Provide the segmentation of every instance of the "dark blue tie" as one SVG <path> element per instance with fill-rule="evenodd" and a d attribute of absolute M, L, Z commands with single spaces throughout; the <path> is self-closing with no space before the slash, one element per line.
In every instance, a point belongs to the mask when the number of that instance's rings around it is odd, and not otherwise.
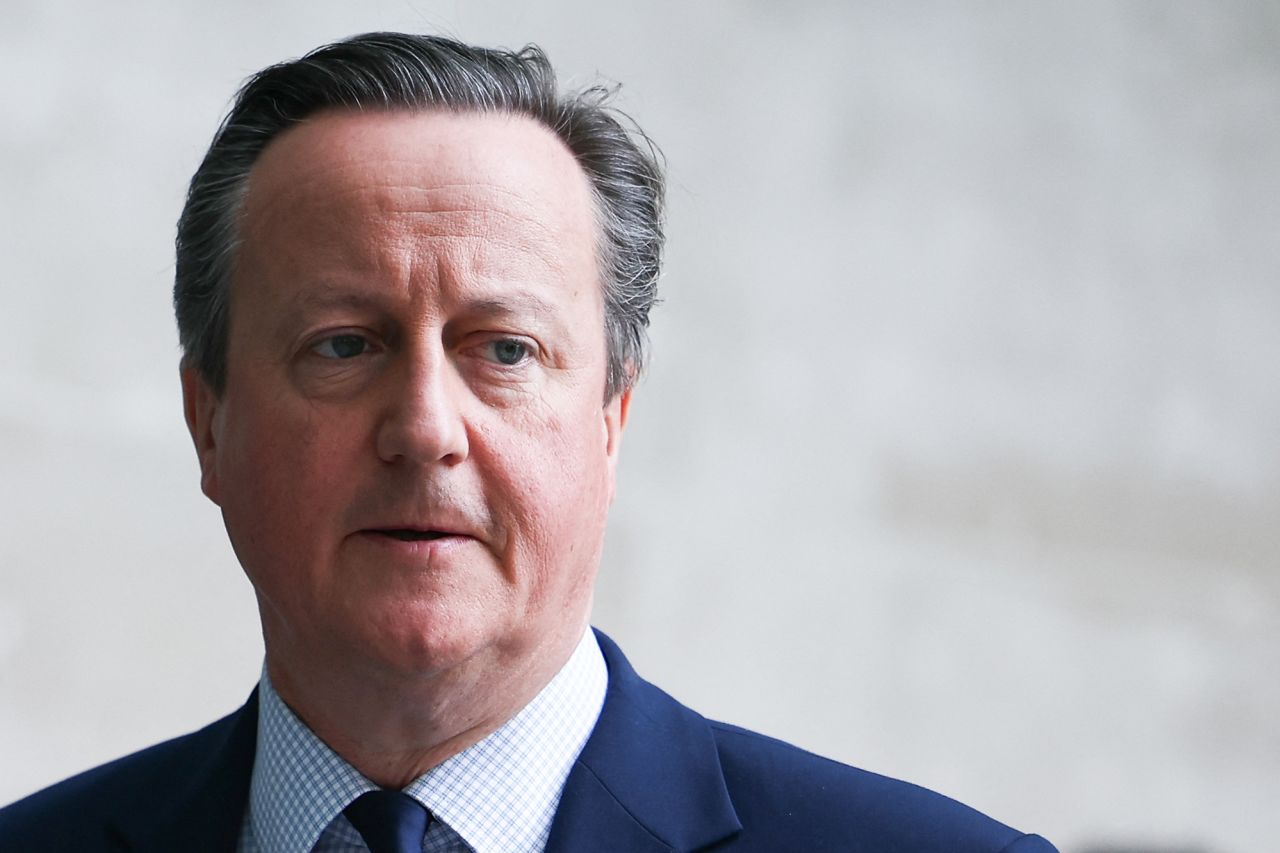
<path fill-rule="evenodd" d="M 413 798 L 399 791 L 378 790 L 364 793 L 344 809 L 344 814 L 361 835 L 371 853 L 421 853 L 424 836 L 430 817 L 426 808 Z"/>

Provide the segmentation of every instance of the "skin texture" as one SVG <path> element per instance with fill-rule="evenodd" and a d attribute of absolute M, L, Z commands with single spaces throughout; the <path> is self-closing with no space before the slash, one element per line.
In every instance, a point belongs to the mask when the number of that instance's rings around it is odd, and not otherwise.
<path fill-rule="evenodd" d="M 191 369 L 182 372 L 186 416 L 200 461 L 203 492 L 220 507 L 238 558 L 257 592 L 270 676 L 285 702 L 331 747 L 377 784 L 397 788 L 493 731 L 529 701 L 565 663 L 587 624 L 629 393 L 601 405 L 606 366 L 593 201 L 587 177 L 551 131 L 524 117 L 436 112 L 328 112 L 308 120 L 271 142 L 251 174 L 232 289 L 227 387 L 220 398 Z M 401 536 L 447 535 L 402 542 Z"/>

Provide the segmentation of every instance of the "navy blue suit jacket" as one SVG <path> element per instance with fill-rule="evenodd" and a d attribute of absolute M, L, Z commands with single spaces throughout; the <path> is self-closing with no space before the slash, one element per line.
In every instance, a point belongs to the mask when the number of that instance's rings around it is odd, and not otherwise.
<path fill-rule="evenodd" d="M 672 851 L 726 851 L 748 853 L 841 851 L 845 853 L 1053 853 L 1054 848 L 1041 837 L 1022 834 L 959 803 L 923 788 L 839 764 L 762 735 L 705 719 L 638 677 L 619 650 L 607 637 L 598 634 L 609 672 L 609 689 L 599 721 L 568 778 L 547 846 L 548 853 L 668 853 Z M 0 851 L 49 851 L 163 853 L 234 852 L 247 801 L 256 741 L 257 709 L 256 692 L 240 710 L 202 730 L 150 748 L 72 778 L 0 810 Z"/>

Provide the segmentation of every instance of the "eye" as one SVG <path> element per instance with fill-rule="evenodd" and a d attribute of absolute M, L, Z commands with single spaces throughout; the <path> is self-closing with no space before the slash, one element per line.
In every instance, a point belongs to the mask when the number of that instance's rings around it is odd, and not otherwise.
<path fill-rule="evenodd" d="M 364 337 L 354 334 L 341 334 L 324 339 L 313 346 L 312 351 L 323 358 L 334 359 L 350 359 L 368 352 L 371 344 Z"/>
<path fill-rule="evenodd" d="M 518 340 L 512 339 L 499 339 L 484 344 L 482 348 L 488 357 L 492 360 L 504 365 L 511 366 L 518 364 L 528 358 L 530 354 L 528 345 Z"/>

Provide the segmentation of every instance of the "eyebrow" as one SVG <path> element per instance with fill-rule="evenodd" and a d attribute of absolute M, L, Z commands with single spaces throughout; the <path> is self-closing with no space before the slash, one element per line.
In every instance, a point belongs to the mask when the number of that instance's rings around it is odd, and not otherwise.
<path fill-rule="evenodd" d="M 514 291 L 497 295 L 464 300 L 458 307 L 457 317 L 468 316 L 485 319 L 500 319 L 523 316 L 546 320 L 556 318 L 554 305 L 535 293 L 524 291 Z M 338 287 L 323 286 L 304 290 L 296 295 L 291 301 L 292 314 L 334 308 L 353 308 L 383 310 L 387 308 L 386 295 L 379 292 L 366 292 Z"/>
<path fill-rule="evenodd" d="M 549 302 L 534 294 L 523 292 L 516 292 L 502 297 L 477 299 L 466 302 L 463 307 L 466 312 L 485 317 L 501 317 L 524 313 L 540 316 L 552 313 L 553 309 Z"/>
<path fill-rule="evenodd" d="M 353 307 L 362 308 L 378 306 L 385 301 L 380 294 L 327 286 L 306 288 L 296 293 L 290 301 L 293 309 L 322 309 L 334 307 Z"/>

